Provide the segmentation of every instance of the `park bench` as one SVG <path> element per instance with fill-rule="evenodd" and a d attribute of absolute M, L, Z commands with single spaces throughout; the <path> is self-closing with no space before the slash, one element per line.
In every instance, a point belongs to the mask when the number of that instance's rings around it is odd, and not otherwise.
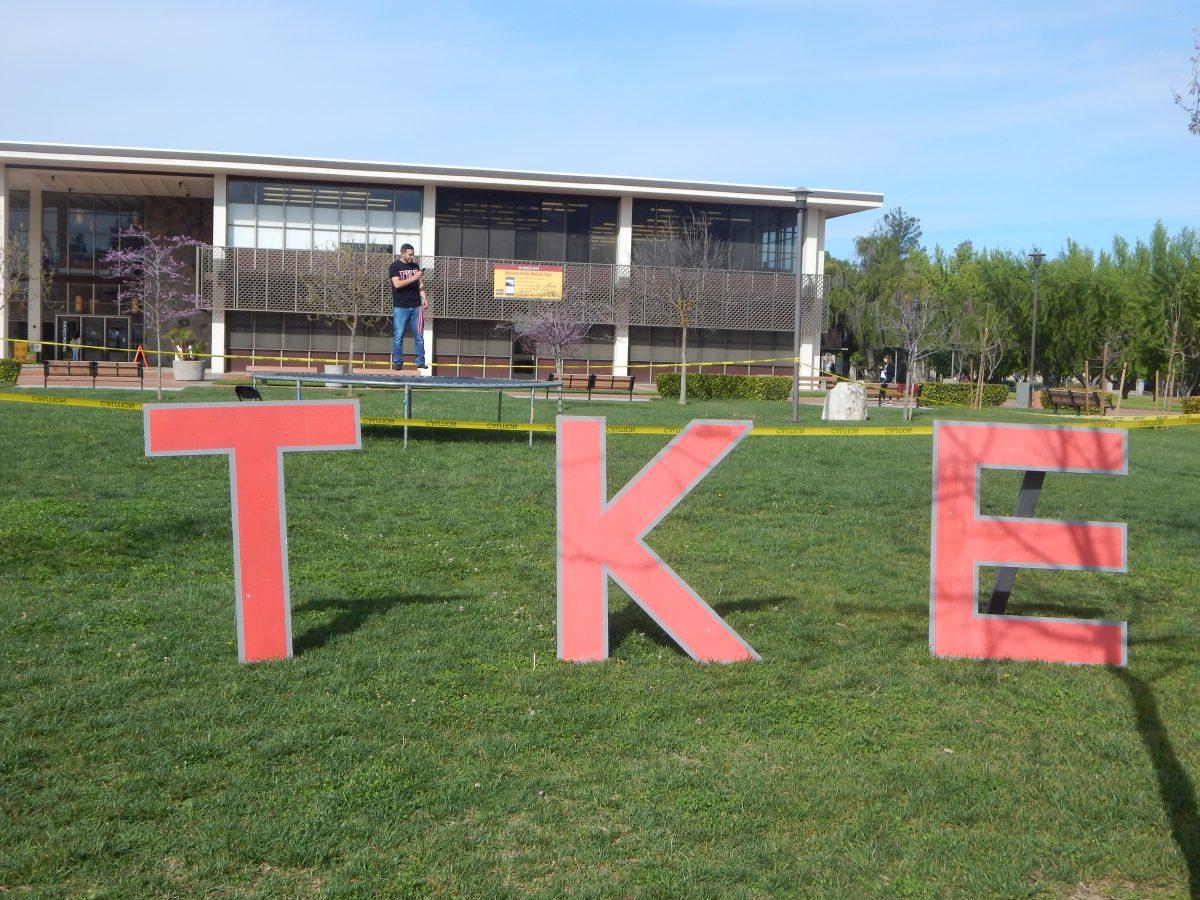
<path fill-rule="evenodd" d="M 1106 394 L 1093 390 L 1088 391 L 1060 388 L 1052 388 L 1047 390 L 1047 401 L 1056 415 L 1060 407 L 1074 408 L 1077 415 L 1084 411 L 1098 410 L 1102 416 L 1113 407 Z"/>
<path fill-rule="evenodd" d="M 140 387 L 144 387 L 143 364 L 139 362 L 54 360 L 43 360 L 44 378 L 43 386 L 47 388 L 50 378 L 73 380 L 84 378 L 91 380 L 92 388 L 96 386 L 97 378 L 137 378 Z"/>
<path fill-rule="evenodd" d="M 882 386 L 878 383 L 864 382 L 867 400 L 875 399 L 880 405 L 885 400 L 895 401 L 902 400 L 906 385 L 902 383 L 892 383 Z M 920 398 L 920 384 L 916 384 L 914 392 L 914 398 Z"/>
<path fill-rule="evenodd" d="M 592 373 L 589 374 L 563 374 L 562 379 L 563 391 L 581 391 L 586 390 L 589 401 L 594 390 L 619 391 L 626 393 L 631 401 L 635 379 L 634 376 L 600 375 Z"/>

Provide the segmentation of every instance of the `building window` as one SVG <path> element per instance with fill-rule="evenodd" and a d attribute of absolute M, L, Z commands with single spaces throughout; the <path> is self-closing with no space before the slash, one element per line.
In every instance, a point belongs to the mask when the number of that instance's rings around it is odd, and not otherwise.
<path fill-rule="evenodd" d="M 644 258 L 654 240 L 676 235 L 683 224 L 693 218 L 706 221 L 714 239 L 727 243 L 730 249 L 730 268 L 742 270 L 793 271 L 796 213 L 788 208 L 685 203 L 653 200 L 635 200 L 633 212 L 633 262 L 639 263 L 639 254 Z"/>
<path fill-rule="evenodd" d="M 290 183 L 230 178 L 227 185 L 227 242 L 228 246 L 268 249 L 327 250 L 350 246 L 361 247 L 370 252 L 397 253 L 401 244 L 410 243 L 420 252 L 422 190 L 418 188 L 382 188 L 310 183 Z"/>
<path fill-rule="evenodd" d="M 141 198 L 111 195 L 46 192 L 43 196 L 43 267 L 59 274 L 86 275 L 105 275 L 102 258 L 109 250 L 121 247 L 120 232 L 145 222 L 145 204 Z"/>
<path fill-rule="evenodd" d="M 554 262 L 611 263 L 615 261 L 618 199 L 612 198 L 575 197 L 518 193 L 443 189 L 438 192 L 437 227 L 437 250 L 440 255 L 450 256 Z"/>

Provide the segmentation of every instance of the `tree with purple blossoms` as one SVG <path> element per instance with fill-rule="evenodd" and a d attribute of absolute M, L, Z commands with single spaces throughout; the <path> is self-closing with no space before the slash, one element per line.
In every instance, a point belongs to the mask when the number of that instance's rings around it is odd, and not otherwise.
<path fill-rule="evenodd" d="M 551 305 L 544 308 L 533 317 L 513 323 L 512 329 L 521 347 L 529 353 L 554 359 L 556 376 L 561 381 L 563 374 L 563 362 L 568 350 L 581 344 L 587 336 L 589 327 L 572 316 L 564 309 L 556 305 Z"/>
<path fill-rule="evenodd" d="M 137 226 L 120 231 L 121 247 L 106 253 L 102 261 L 113 276 L 121 280 L 117 302 L 129 304 L 130 309 L 142 313 L 145 332 L 154 335 L 158 375 L 156 389 L 157 399 L 162 400 L 162 343 L 166 327 L 184 316 L 202 311 L 185 263 L 185 254 L 200 244 L 194 239 L 184 235 L 163 236 L 149 233 Z"/>

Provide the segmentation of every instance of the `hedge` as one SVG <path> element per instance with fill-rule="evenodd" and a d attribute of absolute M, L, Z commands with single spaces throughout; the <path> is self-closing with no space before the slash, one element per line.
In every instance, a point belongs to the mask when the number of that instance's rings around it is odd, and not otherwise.
<path fill-rule="evenodd" d="M 0 359 L 0 384 L 16 384 L 21 370 L 21 364 L 14 359 Z"/>
<path fill-rule="evenodd" d="M 1200 395 L 1183 398 L 1183 412 L 1186 414 L 1200 415 Z"/>
<path fill-rule="evenodd" d="M 1102 392 L 1098 392 L 1093 389 L 1091 393 L 1101 393 L 1106 400 L 1109 408 L 1115 408 L 1116 397 L 1114 392 L 1108 391 Z M 1049 389 L 1044 389 L 1040 392 L 1043 409 L 1051 409 L 1051 404 L 1049 398 Z M 1077 390 L 1074 388 L 1067 388 L 1071 390 Z M 1082 392 L 1082 388 L 1077 389 Z"/>
<path fill-rule="evenodd" d="M 921 406 L 973 406 L 978 385 L 966 383 L 920 383 L 919 402 Z M 982 406 L 1001 406 L 1009 396 L 1008 387 L 1003 384 L 983 384 Z"/>
<path fill-rule="evenodd" d="M 688 398 L 697 400 L 720 399 L 784 400 L 790 396 L 791 380 L 785 377 L 728 375 L 695 373 L 688 375 L 687 382 Z M 661 373 L 654 377 L 660 396 L 664 398 L 678 399 L 680 394 L 680 375 L 676 373 Z"/>

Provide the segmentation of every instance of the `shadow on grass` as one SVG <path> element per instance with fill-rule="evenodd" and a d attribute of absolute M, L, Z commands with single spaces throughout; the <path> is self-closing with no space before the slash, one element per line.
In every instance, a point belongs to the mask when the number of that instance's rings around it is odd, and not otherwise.
<path fill-rule="evenodd" d="M 293 614 L 322 611 L 338 611 L 332 620 L 309 629 L 293 639 L 293 650 L 298 655 L 322 647 L 334 639 L 353 632 L 371 618 L 385 613 L 395 606 L 404 604 L 433 603 L 462 599 L 460 595 L 432 596 L 426 595 L 398 596 L 346 599 L 330 599 L 309 601 L 294 608 Z"/>
<path fill-rule="evenodd" d="M 1160 715 L 1150 681 L 1137 678 L 1124 669 L 1112 669 L 1114 676 L 1120 680 L 1129 692 L 1135 715 L 1135 725 L 1152 763 L 1158 783 L 1160 796 L 1171 827 L 1172 837 L 1184 858 L 1188 872 L 1190 897 L 1200 897 L 1200 822 L 1197 811 L 1195 791 L 1191 779 L 1177 757 Z"/>
<path fill-rule="evenodd" d="M 672 650 L 682 656 L 687 655 L 636 602 L 630 600 L 626 606 L 609 618 L 609 639 L 610 653 L 617 648 L 632 634 L 641 633 L 654 643 Z M 794 597 L 769 596 L 760 598 L 747 598 L 710 604 L 715 612 L 723 618 L 731 613 L 754 610 L 769 606 L 779 606 L 794 601 Z"/>

